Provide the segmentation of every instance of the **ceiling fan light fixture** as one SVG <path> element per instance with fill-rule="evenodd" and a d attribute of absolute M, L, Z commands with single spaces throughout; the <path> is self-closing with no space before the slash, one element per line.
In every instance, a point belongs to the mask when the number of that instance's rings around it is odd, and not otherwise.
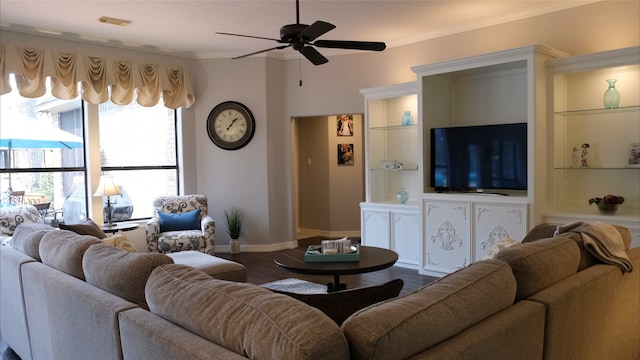
<path fill-rule="evenodd" d="M 336 28 L 336 26 L 324 21 L 318 20 L 310 25 L 301 24 L 299 20 L 299 0 L 296 0 L 296 23 L 284 25 L 280 29 L 280 39 L 273 39 L 264 37 L 222 32 L 217 32 L 217 34 L 269 40 L 288 45 L 277 46 L 243 55 L 231 59 L 237 59 L 246 57 L 273 50 L 290 47 L 299 52 L 307 59 L 315 65 L 320 65 L 330 61 L 312 46 L 354 50 L 377 51 L 382 51 L 386 48 L 386 44 L 382 42 L 354 41 L 350 40 L 319 40 L 314 42 L 315 39 Z"/>
<path fill-rule="evenodd" d="M 102 16 L 97 20 L 101 23 L 109 24 L 112 25 L 116 25 L 125 27 L 131 24 L 133 22 L 130 20 L 120 19 L 106 16 Z"/>

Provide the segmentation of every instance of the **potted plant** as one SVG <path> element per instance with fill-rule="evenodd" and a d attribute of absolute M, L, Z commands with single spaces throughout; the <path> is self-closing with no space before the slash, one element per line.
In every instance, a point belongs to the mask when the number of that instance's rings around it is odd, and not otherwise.
<path fill-rule="evenodd" d="M 233 207 L 229 210 L 225 210 L 225 216 L 227 227 L 227 232 L 231 238 L 230 245 L 230 250 L 232 254 L 236 254 L 240 252 L 240 245 L 238 240 L 241 233 L 243 220 L 243 215 L 240 209 Z"/>

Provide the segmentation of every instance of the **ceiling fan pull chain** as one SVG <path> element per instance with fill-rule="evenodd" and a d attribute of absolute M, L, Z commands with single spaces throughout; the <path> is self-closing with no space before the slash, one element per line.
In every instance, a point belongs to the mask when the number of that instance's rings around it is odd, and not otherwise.
<path fill-rule="evenodd" d="M 300 78 L 299 83 L 299 87 L 302 87 L 302 72 L 301 68 L 302 64 L 301 58 L 302 58 L 299 54 L 299 80 Z"/>

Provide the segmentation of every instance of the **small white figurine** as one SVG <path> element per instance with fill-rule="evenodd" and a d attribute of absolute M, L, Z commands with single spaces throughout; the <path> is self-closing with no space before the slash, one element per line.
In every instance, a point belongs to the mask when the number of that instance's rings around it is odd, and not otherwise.
<path fill-rule="evenodd" d="M 582 147 L 581 160 L 581 167 L 588 167 L 589 147 L 591 146 L 587 143 L 583 143 L 581 147 Z"/>
<path fill-rule="evenodd" d="M 575 168 L 579 167 L 580 160 L 579 162 L 580 156 L 580 149 L 574 146 L 573 149 L 572 163 L 572 167 Z"/>

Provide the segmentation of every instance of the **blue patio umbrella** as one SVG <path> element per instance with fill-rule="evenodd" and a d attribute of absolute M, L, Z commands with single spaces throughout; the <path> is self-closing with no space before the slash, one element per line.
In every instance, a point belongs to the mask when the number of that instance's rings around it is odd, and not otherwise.
<path fill-rule="evenodd" d="M 83 146 L 83 139 L 80 137 L 53 126 L 45 122 L 36 120 L 22 115 L 10 114 L 2 114 L 0 117 L 0 148 L 8 149 L 8 167 L 12 169 L 11 149 L 26 148 L 32 149 L 37 148 L 45 149 L 66 148 L 79 148 Z M 11 174 L 9 174 L 9 190 L 11 187 Z"/>

